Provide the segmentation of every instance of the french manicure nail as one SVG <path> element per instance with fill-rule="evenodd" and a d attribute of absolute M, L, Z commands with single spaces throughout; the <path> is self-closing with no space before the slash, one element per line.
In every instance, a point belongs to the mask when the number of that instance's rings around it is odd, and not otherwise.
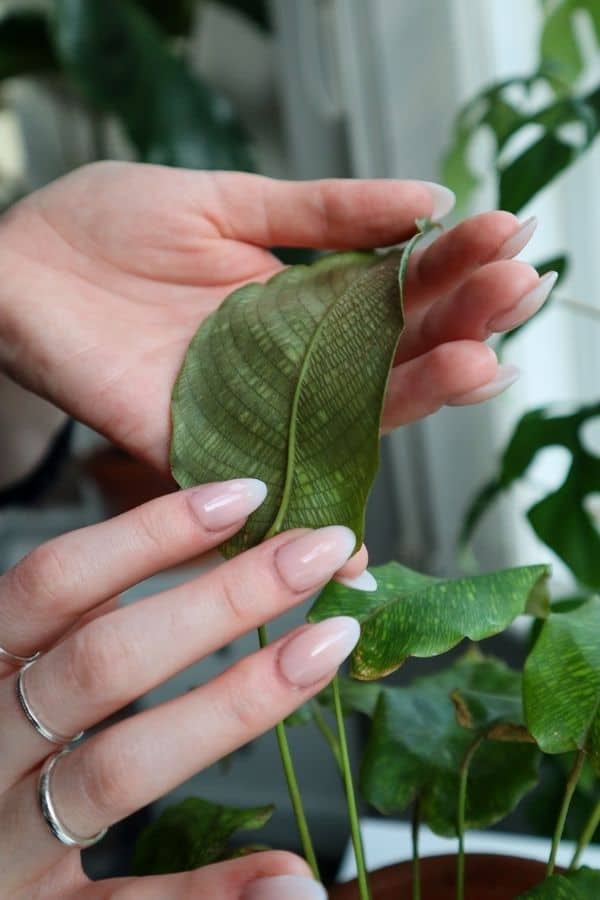
<path fill-rule="evenodd" d="M 520 225 L 519 229 L 503 243 L 497 252 L 494 258 L 497 261 L 506 259 L 510 259 L 517 255 L 527 244 L 538 226 L 538 217 L 532 216 Z"/>
<path fill-rule="evenodd" d="M 355 618 L 345 616 L 331 618 L 310 626 L 284 644 L 278 660 L 280 670 L 287 681 L 297 687 L 305 688 L 317 683 L 336 670 L 352 651 L 358 642 L 360 635 L 360 624 Z"/>
<path fill-rule="evenodd" d="M 432 198 L 433 206 L 430 216 L 431 220 L 436 221 L 447 215 L 454 207 L 456 200 L 456 195 L 452 190 L 435 182 L 423 181 L 418 182 L 425 186 L 428 190 Z"/>
<path fill-rule="evenodd" d="M 367 570 L 359 575 L 352 578 L 342 577 L 336 577 L 335 581 L 347 587 L 357 590 L 369 592 L 377 591 L 377 582 L 373 575 Z"/>
<path fill-rule="evenodd" d="M 285 875 L 259 879 L 248 886 L 242 896 L 242 900 L 285 900 L 323 900 L 327 900 L 327 893 L 321 884 L 308 877 Z"/>
<path fill-rule="evenodd" d="M 206 530 L 217 532 L 227 528 L 251 514 L 263 503 L 267 494 L 267 486 L 262 480 L 251 478 L 244 478 L 204 485 L 189 494 L 189 503 L 200 522 Z"/>
<path fill-rule="evenodd" d="M 496 377 L 490 382 L 469 392 L 454 397 L 447 401 L 445 405 L 452 406 L 469 405 L 485 401 L 499 395 L 515 382 L 520 376 L 520 370 L 515 366 L 511 364 L 498 366 Z"/>
<path fill-rule="evenodd" d="M 275 564 L 281 577 L 292 590 L 303 591 L 315 588 L 329 580 L 335 573 L 353 554 L 356 542 L 355 534 L 346 526 L 326 526 L 299 537 L 278 549 L 275 556 Z"/>
<path fill-rule="evenodd" d="M 488 329 L 492 334 L 510 330 L 525 322 L 544 305 L 555 284 L 559 274 L 555 271 L 550 271 L 540 278 L 537 285 L 520 299 L 515 306 L 492 318 L 488 324 Z"/>

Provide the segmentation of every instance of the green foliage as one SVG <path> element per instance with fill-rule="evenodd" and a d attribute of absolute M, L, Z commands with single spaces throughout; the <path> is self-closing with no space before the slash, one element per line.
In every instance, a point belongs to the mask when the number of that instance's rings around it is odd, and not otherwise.
<path fill-rule="evenodd" d="M 539 538 L 561 557 L 581 582 L 593 588 L 600 587 L 600 536 L 592 518 L 584 504 L 586 497 L 600 489 L 600 459 L 587 450 L 581 441 L 581 427 L 589 420 L 600 415 L 600 403 L 579 408 L 571 415 L 553 416 L 550 410 L 544 408 L 531 411 L 520 420 L 502 457 L 498 474 L 475 496 L 468 510 L 460 540 L 463 545 L 468 541 L 479 520 L 494 500 L 517 480 L 524 477 L 539 451 L 550 446 L 564 446 L 572 455 L 572 462 L 563 484 L 528 510 L 527 517 Z"/>
<path fill-rule="evenodd" d="M 378 582 L 377 592 L 358 591 L 335 581 L 330 582 L 319 596 L 307 618 L 313 622 L 337 615 L 352 615 L 361 622 L 361 637 L 352 655 L 352 676 L 367 680 L 381 677 L 395 670 L 410 656 L 429 657 L 444 653 L 463 639 L 480 640 L 503 631 L 517 616 L 527 611 L 544 615 L 548 600 L 545 585 L 550 572 L 547 566 L 522 567 L 468 578 L 442 579 L 424 575 L 394 562 L 370 570 Z"/>
<path fill-rule="evenodd" d="M 564 875 L 554 875 L 532 890 L 520 895 L 516 900 L 596 900 L 600 895 L 600 872 L 587 868 L 583 868 L 578 871 Z"/>
<path fill-rule="evenodd" d="M 0 15 L 0 80 L 14 77 L 55 71 L 59 66 L 49 32 L 47 17 L 41 12 L 34 10 L 10 8 Z"/>
<path fill-rule="evenodd" d="M 596 42 L 600 44 L 600 4 L 595 0 L 560 0 L 549 12 L 545 20 L 540 39 L 540 53 L 546 64 L 554 68 L 567 87 L 574 84 L 584 72 L 586 59 L 577 32 L 577 16 L 583 16 L 591 25 Z"/>
<path fill-rule="evenodd" d="M 243 809 L 218 805 L 197 797 L 191 797 L 178 804 L 167 808 L 158 819 L 143 831 L 136 844 L 133 865 L 134 875 L 156 875 L 189 870 L 230 857 L 227 849 L 229 840 L 236 831 L 261 828 L 270 819 L 274 808 L 270 806 Z"/>
<path fill-rule="evenodd" d="M 521 688 L 520 675 L 497 660 L 469 653 L 447 670 L 435 675 L 418 679 L 408 688 L 382 688 L 362 767 L 361 784 L 364 797 L 384 814 L 399 814 L 418 795 L 423 820 L 439 835 L 456 835 L 457 798 L 461 766 L 475 739 L 483 737 L 488 726 L 479 731 L 463 728 L 458 722 L 450 695 L 455 691 L 477 690 L 518 700 Z M 539 754 L 534 746 L 528 743 L 508 743 L 486 740 L 476 753 L 471 764 L 467 788 L 466 827 L 481 827 L 490 825 L 507 815 L 525 793 L 536 784 Z"/>
<path fill-rule="evenodd" d="M 592 767 L 600 775 L 600 640 L 600 598 L 592 597 L 583 605 L 571 611 L 551 614 L 545 623 L 525 664 L 523 689 L 526 723 L 542 750 L 547 753 L 554 754 L 583 749 Z"/>
<path fill-rule="evenodd" d="M 128 0 L 56 0 L 54 7 L 54 31 L 57 50 L 64 68 L 92 105 L 118 117 L 144 161 L 169 165 L 196 168 L 251 168 L 251 160 L 239 126 L 227 102 L 192 74 L 184 62 L 170 51 L 157 25 L 143 11 Z"/>
<path fill-rule="evenodd" d="M 200 327 L 189 348 L 173 394 L 171 464 L 174 476 L 182 487 L 244 475 L 262 478 L 270 488 L 267 499 L 223 549 L 229 556 L 261 541 L 266 535 L 298 526 L 313 527 L 336 523 L 348 525 L 362 542 L 366 499 L 378 466 L 379 424 L 389 371 L 403 323 L 398 287 L 399 254 L 379 255 L 354 252 L 328 255 L 311 266 L 292 266 L 263 284 L 250 284 L 234 292 Z"/>

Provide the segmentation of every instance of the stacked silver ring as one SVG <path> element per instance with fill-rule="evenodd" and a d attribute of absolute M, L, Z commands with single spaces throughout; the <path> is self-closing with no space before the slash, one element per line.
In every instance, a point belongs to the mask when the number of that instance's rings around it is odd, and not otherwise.
<path fill-rule="evenodd" d="M 48 757 L 41 769 L 38 786 L 38 794 L 41 812 L 52 833 L 64 845 L 71 848 L 75 847 L 83 849 L 90 847 L 102 839 L 107 832 L 108 828 L 103 828 L 96 834 L 87 838 L 76 835 L 61 822 L 54 806 L 51 790 L 51 774 L 58 759 L 70 751 L 71 747 L 66 747 Z"/>
<path fill-rule="evenodd" d="M 31 656 L 27 657 L 20 656 L 9 651 L 0 645 L 0 659 L 12 665 L 19 666 L 33 662 L 36 659 L 41 655 L 40 650 Z"/>
<path fill-rule="evenodd" d="M 32 708 L 27 696 L 25 686 L 23 679 L 26 671 L 36 661 L 37 656 L 30 659 L 26 664 L 22 666 L 18 672 L 16 682 L 16 688 L 18 701 L 26 717 L 40 735 L 52 743 L 60 745 L 71 744 L 81 739 L 85 733 L 82 731 L 73 736 L 66 736 L 54 731 L 44 724 Z"/>

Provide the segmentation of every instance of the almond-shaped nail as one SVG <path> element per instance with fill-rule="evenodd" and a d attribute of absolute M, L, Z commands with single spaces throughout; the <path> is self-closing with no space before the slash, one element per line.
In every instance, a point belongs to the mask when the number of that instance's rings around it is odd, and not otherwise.
<path fill-rule="evenodd" d="M 344 616 L 331 618 L 310 626 L 284 644 L 278 659 L 280 671 L 288 682 L 297 687 L 305 688 L 316 684 L 329 675 L 333 676 L 336 670 L 352 651 L 358 642 L 360 635 L 360 624 L 355 618 Z"/>
<path fill-rule="evenodd" d="M 418 182 L 425 186 L 432 197 L 433 205 L 430 215 L 431 220 L 436 221 L 447 215 L 453 208 L 456 202 L 456 195 L 452 190 L 445 186 L 435 182 L 423 181 Z"/>
<path fill-rule="evenodd" d="M 548 298 L 556 282 L 559 274 L 555 271 L 550 271 L 540 278 L 536 287 L 523 296 L 512 308 L 493 317 L 488 324 L 488 329 L 492 334 L 511 330 L 531 318 L 544 304 Z"/>
<path fill-rule="evenodd" d="M 347 577 L 336 577 L 335 581 L 336 581 L 343 585 L 352 589 L 361 591 L 372 592 L 377 590 L 377 582 L 373 575 L 368 570 L 364 570 L 360 575 L 351 578 Z"/>
<path fill-rule="evenodd" d="M 200 523 L 207 531 L 216 532 L 223 530 L 242 520 L 256 510 L 265 500 L 267 493 L 267 486 L 262 480 L 251 478 L 243 478 L 222 482 L 207 484 L 196 489 L 188 495 L 188 501 Z"/>
<path fill-rule="evenodd" d="M 322 885 L 310 878 L 306 877 L 287 875 L 262 878 L 248 885 L 242 895 L 241 900 L 327 900 L 327 893 Z"/>
<path fill-rule="evenodd" d="M 304 591 L 316 588 L 331 579 L 335 573 L 353 554 L 356 542 L 355 534 L 346 526 L 327 526 L 312 531 L 293 540 L 278 549 L 275 556 L 275 565 L 282 579 L 293 591 Z"/>
<path fill-rule="evenodd" d="M 529 241 L 537 228 L 538 222 L 537 217 L 533 216 L 523 222 L 517 231 L 506 240 L 501 246 L 494 257 L 496 261 L 512 258 L 522 251 Z"/>
<path fill-rule="evenodd" d="M 520 370 L 515 366 L 511 364 L 498 366 L 496 377 L 491 381 L 484 385 L 469 392 L 453 397 L 446 402 L 446 405 L 453 406 L 470 405 L 488 400 L 500 394 L 517 381 L 520 376 Z"/>

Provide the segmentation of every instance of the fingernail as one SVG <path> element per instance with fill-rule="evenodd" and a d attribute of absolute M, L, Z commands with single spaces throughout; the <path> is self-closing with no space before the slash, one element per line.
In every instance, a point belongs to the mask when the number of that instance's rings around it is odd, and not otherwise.
<path fill-rule="evenodd" d="M 538 226 L 538 217 L 532 216 L 525 221 L 516 232 L 512 235 L 501 245 L 494 258 L 497 260 L 510 259 L 517 255 L 527 244 Z"/>
<path fill-rule="evenodd" d="M 287 875 L 259 879 L 248 886 L 242 895 L 242 900 L 327 900 L 327 893 L 322 885 L 310 878 Z"/>
<path fill-rule="evenodd" d="M 541 277 L 536 287 L 523 296 L 512 308 L 492 318 L 488 325 L 488 330 L 492 333 L 496 333 L 510 330 L 525 322 L 541 308 L 550 294 L 559 275 L 556 271 L 550 271 Z"/>
<path fill-rule="evenodd" d="M 360 625 L 356 619 L 345 616 L 338 616 L 310 626 L 283 646 L 279 656 L 279 667 L 286 680 L 295 686 L 303 688 L 311 686 L 334 672 L 349 655 L 357 644 L 360 636 Z"/>
<path fill-rule="evenodd" d="M 520 370 L 515 366 L 511 364 L 498 366 L 497 374 L 493 381 L 471 391 L 455 397 L 447 401 L 446 405 L 451 406 L 470 405 L 490 399 L 500 394 L 515 382 L 520 376 Z"/>
<path fill-rule="evenodd" d="M 289 587 L 296 591 L 305 591 L 317 587 L 331 578 L 335 573 L 353 554 L 356 542 L 355 534 L 348 528 L 343 526 L 326 526 L 299 537 L 282 547 L 276 552 L 275 563 L 280 575 Z"/>
<path fill-rule="evenodd" d="M 429 218 L 436 221 L 449 213 L 454 207 L 456 200 L 456 195 L 452 190 L 435 182 L 423 181 L 418 182 L 425 186 L 429 191 L 433 201 L 433 207 Z"/>
<path fill-rule="evenodd" d="M 263 503 L 267 494 L 267 486 L 263 481 L 252 478 L 243 478 L 228 481 L 204 485 L 197 489 L 189 495 L 189 503 L 200 522 L 208 531 L 220 531 L 229 527 L 252 513 Z"/>
<path fill-rule="evenodd" d="M 372 592 L 377 590 L 377 582 L 373 575 L 366 569 L 364 572 L 357 576 L 352 578 L 338 577 L 334 580 L 352 589 L 361 591 Z"/>

